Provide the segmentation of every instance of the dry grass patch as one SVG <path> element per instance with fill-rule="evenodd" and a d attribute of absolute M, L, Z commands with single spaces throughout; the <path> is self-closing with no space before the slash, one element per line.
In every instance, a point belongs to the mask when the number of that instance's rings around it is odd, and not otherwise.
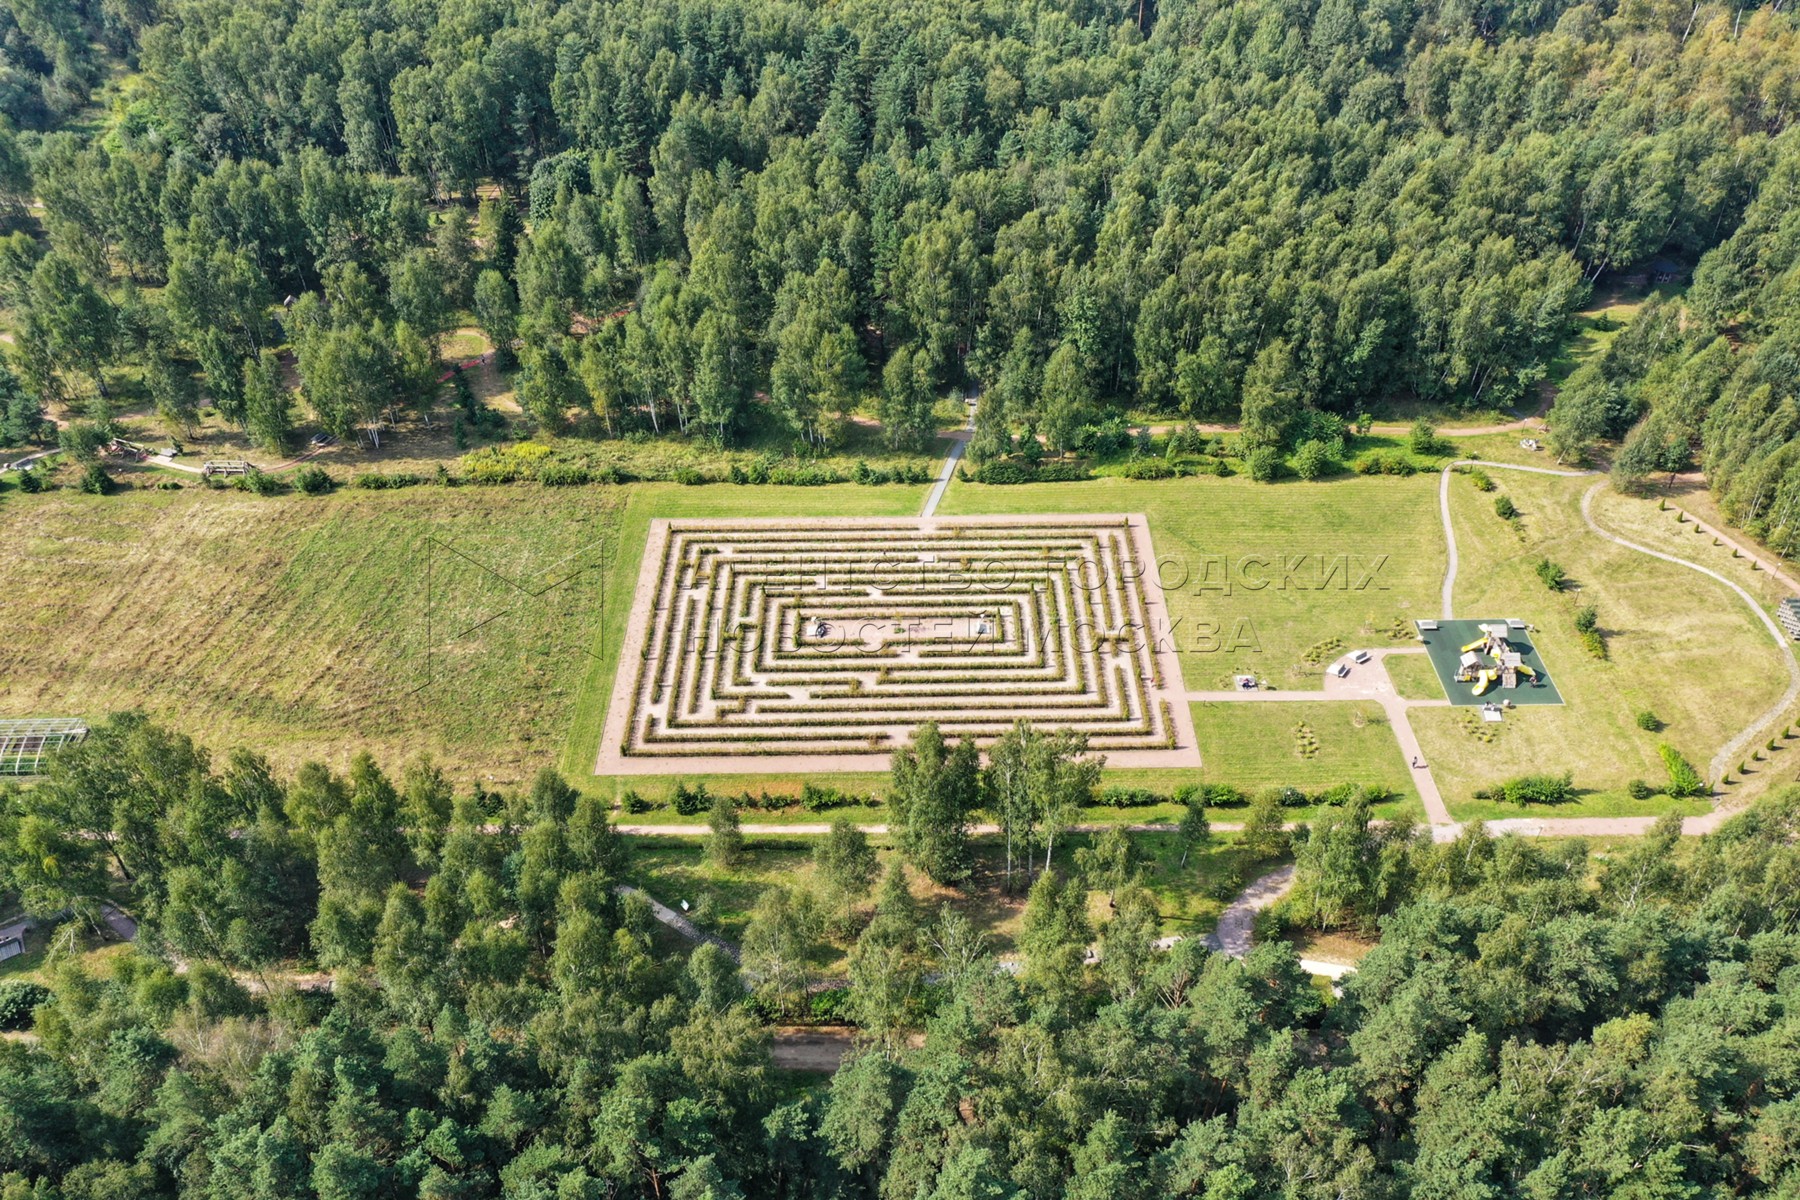
<path fill-rule="evenodd" d="M 90 715 L 140 706 L 217 749 L 250 743 L 287 766 L 307 757 L 342 763 L 364 746 L 391 764 L 426 750 L 456 770 L 498 782 L 516 782 L 555 760 L 600 614 L 602 549 L 609 551 L 624 497 L 617 490 L 423 489 L 264 499 L 243 493 L 191 490 L 100 499 L 57 492 L 0 507 L 0 570 L 18 601 L 0 608 L 0 713 Z"/>

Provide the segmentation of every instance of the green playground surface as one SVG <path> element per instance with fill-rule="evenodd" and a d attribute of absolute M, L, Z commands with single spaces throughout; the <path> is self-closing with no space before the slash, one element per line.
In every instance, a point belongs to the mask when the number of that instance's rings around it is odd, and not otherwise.
<path fill-rule="evenodd" d="M 1503 618 L 1439 620 L 1437 629 L 1419 629 L 1420 636 L 1441 685 L 1453 705 L 1470 706 L 1510 699 L 1515 705 L 1559 705 L 1564 703 L 1527 629 L 1509 629 L 1508 645 L 1521 655 L 1522 663 L 1536 673 L 1536 680 L 1521 677 L 1517 688 L 1505 689 L 1497 682 L 1481 695 L 1474 694 L 1475 684 L 1456 681 L 1463 646 L 1482 638 L 1481 625 L 1508 623 Z M 1492 666 L 1492 660 L 1483 654 L 1483 665 Z"/>

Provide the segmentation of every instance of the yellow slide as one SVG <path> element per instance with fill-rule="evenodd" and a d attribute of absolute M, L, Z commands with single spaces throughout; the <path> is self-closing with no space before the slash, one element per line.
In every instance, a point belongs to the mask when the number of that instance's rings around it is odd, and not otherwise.
<path fill-rule="evenodd" d="M 1478 680 L 1471 693 L 1478 696 L 1483 694 L 1492 687 L 1498 676 L 1498 672 L 1493 670 L 1484 670 L 1479 673 Z"/>
<path fill-rule="evenodd" d="M 1528 678 L 1535 679 L 1537 676 L 1535 671 L 1527 665 L 1521 663 L 1517 668 L 1518 672 L 1522 675 Z"/>
<path fill-rule="evenodd" d="M 1461 647 L 1461 652 L 1466 653 L 1470 651 L 1483 648 L 1486 644 L 1487 638 L 1484 636 L 1473 641 Z"/>

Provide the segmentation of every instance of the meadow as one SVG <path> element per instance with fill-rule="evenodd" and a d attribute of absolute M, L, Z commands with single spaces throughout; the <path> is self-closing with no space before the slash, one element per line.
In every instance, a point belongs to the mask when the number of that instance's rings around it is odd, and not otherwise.
<path fill-rule="evenodd" d="M 1529 815 L 1617 815 L 1706 810 L 1704 801 L 1674 804 L 1660 795 L 1639 801 L 1625 794 L 1632 778 L 1658 786 L 1667 779 L 1656 745 L 1670 742 L 1703 772 L 1717 749 L 1776 701 L 1785 686 L 1785 673 L 1768 633 L 1734 593 L 1696 572 L 1628 550 L 1593 535 L 1580 518 L 1580 498 L 1596 480 L 1495 471 L 1496 493 L 1480 493 L 1465 476 L 1452 478 L 1451 509 L 1462 560 L 1455 591 L 1457 611 L 1517 615 L 1537 626 L 1535 637 L 1566 704 L 1517 711 L 1498 726 L 1482 726 L 1465 711 L 1443 708 L 1415 709 L 1409 716 L 1453 815 L 1459 818 Z M 1576 804 L 1527 811 L 1478 801 L 1473 792 L 1513 775 L 1570 771 L 1582 796 Z M 1601 661 L 1583 647 L 1574 615 L 1584 605 L 1595 606 L 1608 657 Z M 1533 567 L 1545 557 L 1560 565 L 1569 576 L 1561 591 L 1548 590 Z M 1503 491 L 1522 514 L 1515 524 L 1497 517 L 1492 500 Z M 1641 713 L 1652 714 L 1661 730 L 1639 728 Z M 1603 526 L 1616 507 L 1610 501 L 1598 510 Z M 1618 497 L 1619 505 L 1655 505 Z"/>

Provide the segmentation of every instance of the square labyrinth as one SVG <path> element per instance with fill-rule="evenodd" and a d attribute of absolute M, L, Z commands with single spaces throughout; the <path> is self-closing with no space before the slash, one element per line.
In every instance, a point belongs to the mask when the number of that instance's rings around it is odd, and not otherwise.
<path fill-rule="evenodd" d="M 1146 526 L 1141 515 L 1075 517 L 674 521 L 652 522 L 596 770 L 602 774 L 743 770 L 861 770 L 884 763 L 920 723 L 934 719 L 948 736 L 990 741 L 1022 718 L 1047 729 L 1077 729 L 1116 765 L 1198 765 L 1195 742 Z"/>

